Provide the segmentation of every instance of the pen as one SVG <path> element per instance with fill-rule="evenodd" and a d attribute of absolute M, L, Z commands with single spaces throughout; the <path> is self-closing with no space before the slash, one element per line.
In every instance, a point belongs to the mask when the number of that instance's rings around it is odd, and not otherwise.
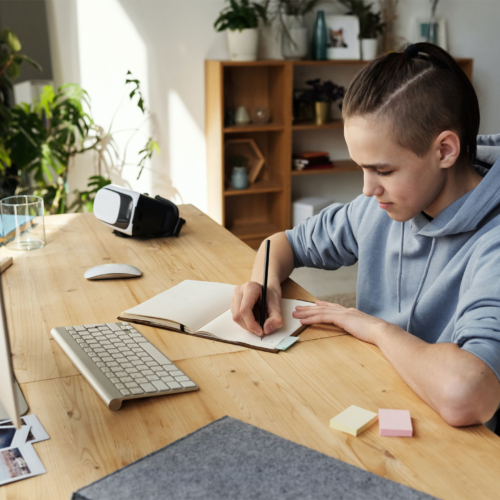
<path fill-rule="evenodd" d="M 263 332 L 261 339 L 262 341 L 264 334 L 264 325 L 266 318 L 266 311 L 267 309 L 266 304 L 267 290 L 268 270 L 269 264 L 270 244 L 270 240 L 266 240 L 266 254 L 265 261 L 263 282 L 262 289 L 261 307 L 260 324 Z"/>

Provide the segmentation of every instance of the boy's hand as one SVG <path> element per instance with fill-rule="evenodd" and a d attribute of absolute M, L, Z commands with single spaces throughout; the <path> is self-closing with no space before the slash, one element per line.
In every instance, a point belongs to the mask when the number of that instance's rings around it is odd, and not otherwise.
<path fill-rule="evenodd" d="M 231 309 L 233 320 L 240 326 L 246 330 L 259 336 L 271 333 L 283 325 L 283 321 L 281 307 L 281 290 L 278 291 L 271 287 L 267 287 L 267 318 L 264 325 L 264 333 L 260 326 L 260 316 L 262 287 L 259 283 L 251 281 L 236 287 L 232 300 Z"/>

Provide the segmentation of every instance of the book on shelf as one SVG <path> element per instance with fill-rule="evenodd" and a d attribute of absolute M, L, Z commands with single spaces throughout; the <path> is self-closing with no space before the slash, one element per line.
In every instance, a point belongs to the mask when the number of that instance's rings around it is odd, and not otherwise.
<path fill-rule="evenodd" d="M 130 309 L 121 313 L 119 320 L 138 323 L 213 340 L 220 341 L 273 352 L 279 352 L 288 341 L 288 337 L 296 336 L 305 328 L 298 319 L 293 318 L 292 313 L 297 305 L 311 305 L 311 303 L 298 300 L 282 299 L 282 315 L 284 322 L 284 326 L 270 334 L 266 335 L 262 338 L 243 329 L 232 319 L 231 302 L 236 285 L 201 281 L 185 280 L 177 285 Z"/>
<path fill-rule="evenodd" d="M 322 152 L 303 152 L 294 154 L 292 162 L 294 169 L 299 170 L 324 169 L 332 168 L 333 166 L 332 162 L 329 157 L 328 153 Z"/>

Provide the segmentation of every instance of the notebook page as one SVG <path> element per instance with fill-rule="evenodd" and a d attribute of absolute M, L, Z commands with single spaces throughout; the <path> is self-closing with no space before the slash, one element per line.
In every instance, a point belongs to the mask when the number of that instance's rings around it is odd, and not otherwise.
<path fill-rule="evenodd" d="M 310 306 L 312 303 L 298 300 L 282 299 L 282 313 L 284 321 L 283 327 L 270 334 L 265 336 L 262 340 L 257 336 L 245 330 L 233 321 L 230 309 L 199 329 L 200 331 L 210 333 L 221 339 L 233 342 L 240 342 L 258 347 L 273 349 L 285 338 L 291 335 L 302 326 L 299 319 L 292 318 L 292 313 L 297 305 L 301 305 Z"/>
<path fill-rule="evenodd" d="M 177 285 L 134 307 L 124 312 L 125 315 L 130 314 L 137 318 L 166 320 L 178 323 L 188 328 L 191 332 L 195 332 L 205 324 L 225 311 L 230 310 L 232 297 L 234 292 L 235 285 L 201 281 L 185 280 Z"/>

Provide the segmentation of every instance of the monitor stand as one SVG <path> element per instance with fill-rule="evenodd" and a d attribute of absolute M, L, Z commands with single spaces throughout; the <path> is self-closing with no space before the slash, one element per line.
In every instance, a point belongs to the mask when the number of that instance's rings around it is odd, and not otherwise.
<path fill-rule="evenodd" d="M 24 415 L 28 410 L 28 405 L 24 397 L 16 380 L 15 383 L 15 388 L 17 395 L 18 407 L 19 411 L 19 415 Z M 10 417 L 5 410 L 1 402 L 0 403 L 0 421 L 5 420 L 10 420 Z"/>

